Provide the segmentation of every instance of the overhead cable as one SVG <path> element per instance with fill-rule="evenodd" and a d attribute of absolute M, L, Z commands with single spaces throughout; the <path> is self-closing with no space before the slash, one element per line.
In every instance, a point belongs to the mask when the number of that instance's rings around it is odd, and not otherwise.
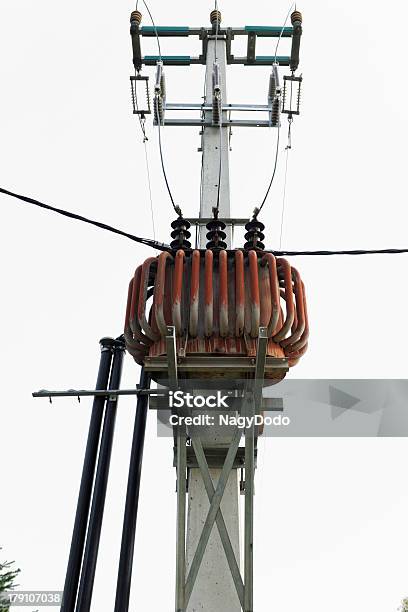
<path fill-rule="evenodd" d="M 57 208 L 39 201 L 33 198 L 21 195 L 15 193 L 0 187 L 0 193 L 13 197 L 22 201 L 67 217 L 76 220 L 92 225 L 105 230 L 125 237 L 135 242 L 143 244 L 162 251 L 169 251 L 171 250 L 169 245 L 147 238 L 142 238 L 126 232 L 104 223 L 86 218 L 81 215 Z"/>

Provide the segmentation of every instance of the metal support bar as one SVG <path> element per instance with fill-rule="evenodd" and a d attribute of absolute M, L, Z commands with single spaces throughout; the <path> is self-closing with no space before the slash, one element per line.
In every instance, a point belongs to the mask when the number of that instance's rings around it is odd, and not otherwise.
<path fill-rule="evenodd" d="M 262 104 L 223 104 L 221 108 L 222 111 L 256 112 L 268 112 L 272 109 L 270 105 Z M 170 111 L 178 111 L 182 110 L 187 111 L 212 111 L 212 106 L 207 104 L 193 103 L 170 103 L 166 102 L 166 110 Z"/>
<path fill-rule="evenodd" d="M 244 604 L 244 587 L 240 571 L 231 542 L 224 519 L 221 508 L 219 508 L 216 517 L 216 523 L 227 560 L 239 599 L 242 607 Z M 197 461 L 203 480 L 210 504 L 215 493 L 215 489 L 211 477 L 207 461 L 200 438 L 192 435 L 192 443 Z"/>
<path fill-rule="evenodd" d="M 245 430 L 245 524 L 244 547 L 244 579 L 245 583 L 244 592 L 244 612 L 253 612 L 253 545 L 254 523 L 254 483 L 255 461 L 255 427 L 253 423 L 253 417 L 259 412 L 262 399 L 262 390 L 263 386 L 267 353 L 268 334 L 266 327 L 259 327 L 256 365 L 253 396 L 248 398 L 246 405 L 246 414 L 251 420 L 252 425 Z"/>
<path fill-rule="evenodd" d="M 264 379 L 267 354 L 268 335 L 268 331 L 266 327 L 259 327 L 257 349 L 257 354 L 255 372 L 255 379 L 254 398 L 257 412 L 262 400 L 262 392 Z"/>
<path fill-rule="evenodd" d="M 187 464 L 186 453 L 186 432 L 184 426 L 179 425 L 177 429 L 177 530 L 176 553 L 176 597 L 175 608 L 176 612 L 185 612 L 187 604 L 185 591 L 186 561 L 186 485 L 187 479 L 186 468 Z"/>
<path fill-rule="evenodd" d="M 166 126 L 189 127 L 213 127 L 212 120 L 200 119 L 180 119 L 164 118 L 162 125 Z M 233 127 L 231 126 L 240 127 L 277 127 L 275 126 L 271 126 L 269 120 L 239 120 L 241 119 L 233 120 L 223 119 L 221 123 L 220 127 Z M 153 125 L 157 125 L 156 120 Z"/>
<path fill-rule="evenodd" d="M 166 346 L 168 365 L 168 377 L 172 388 L 176 388 L 178 379 L 177 366 L 176 338 L 174 326 L 168 326 L 167 330 L 168 334 L 166 337 Z"/>
<path fill-rule="evenodd" d="M 137 516 L 143 453 L 148 406 L 148 395 L 138 395 L 133 435 L 129 469 L 125 509 L 123 525 L 115 604 L 114 612 L 128 612 L 133 563 Z M 151 376 L 142 368 L 140 378 L 140 388 L 150 388 Z"/>
<path fill-rule="evenodd" d="M 115 425 L 117 409 L 117 397 L 112 397 L 106 404 L 104 421 L 100 445 L 98 461 L 94 487 L 92 503 L 87 533 L 86 543 L 76 608 L 76 612 L 89 612 L 91 605 L 99 546 L 105 503 Z M 115 344 L 111 376 L 109 386 L 115 389 L 119 387 L 121 379 L 125 346 L 123 340 L 117 340 Z"/>
<path fill-rule="evenodd" d="M 189 573 L 186 584 L 185 596 L 187 605 L 190 598 L 206 548 L 220 505 L 227 482 L 234 463 L 235 457 L 239 444 L 241 436 L 241 430 L 237 429 L 228 451 L 226 459 L 219 478 L 215 492 L 211 500 L 210 506 L 205 523 L 202 530 L 201 534 L 193 560 L 191 564 Z"/>
<path fill-rule="evenodd" d="M 253 612 L 253 542 L 254 520 L 253 512 L 254 510 L 254 468 L 255 454 L 254 426 L 253 424 L 245 429 L 245 522 L 244 545 L 244 612 Z M 248 398 L 247 403 L 246 417 L 253 417 L 255 413 L 255 403 L 254 398 Z"/>
<path fill-rule="evenodd" d="M 256 41 L 257 35 L 255 31 L 249 31 L 248 33 L 247 54 L 247 59 L 251 64 L 255 61 L 256 57 Z"/>
<path fill-rule="evenodd" d="M 156 389 L 127 389 L 121 390 L 122 389 L 89 390 L 79 390 L 72 389 L 65 391 L 60 391 L 42 390 L 31 394 L 35 398 L 69 397 L 87 397 L 91 396 L 98 397 L 102 397 L 106 399 L 113 397 L 123 396 L 156 395 L 165 395 L 166 391 L 159 391 Z"/>
<path fill-rule="evenodd" d="M 218 220 L 224 223 L 229 226 L 245 226 L 250 220 L 246 218 L 219 218 Z M 213 218 L 207 217 L 189 217 L 186 221 L 189 221 L 191 225 L 195 225 L 206 226 L 209 222 L 213 220 Z"/>
<path fill-rule="evenodd" d="M 187 55 L 161 56 L 156 55 L 147 55 L 142 58 L 142 63 L 145 65 L 155 66 L 158 61 L 162 61 L 163 65 L 182 66 L 186 66 L 198 64 L 205 65 L 206 61 L 201 57 L 203 56 L 194 57 Z M 227 64 L 235 64 L 257 66 L 272 66 L 275 62 L 275 56 L 256 56 L 253 61 L 249 61 L 247 57 L 243 57 L 229 56 L 227 60 Z M 290 56 L 276 56 L 276 62 L 281 66 L 290 66 L 291 59 Z"/>
<path fill-rule="evenodd" d="M 158 26 L 155 28 L 152 26 L 142 26 L 140 30 L 142 37 L 155 37 L 157 32 L 158 37 L 202 36 L 204 31 L 208 37 L 213 35 L 213 28 L 180 26 Z M 291 37 L 293 33 L 293 28 L 289 26 L 283 28 L 280 26 L 247 26 L 238 28 L 220 28 L 217 34 L 221 37 L 228 35 L 230 33 L 234 36 L 248 36 L 248 33 L 253 32 L 258 36 L 263 37 Z"/>
<path fill-rule="evenodd" d="M 103 415 L 104 397 L 95 397 L 93 405 L 85 454 L 74 525 L 66 574 L 61 612 L 74 612 L 76 600 L 87 526 L 98 447 Z M 100 341 L 101 347 L 101 357 L 96 385 L 96 389 L 106 389 L 109 379 L 109 375 L 112 359 L 114 340 L 110 338 L 104 338 Z"/>

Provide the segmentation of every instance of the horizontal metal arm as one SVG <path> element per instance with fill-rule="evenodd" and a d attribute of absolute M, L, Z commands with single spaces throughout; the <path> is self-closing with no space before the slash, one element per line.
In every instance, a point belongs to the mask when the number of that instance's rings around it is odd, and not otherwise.
<path fill-rule="evenodd" d="M 153 395 L 159 395 L 163 396 L 168 394 L 165 390 L 150 389 L 104 390 L 77 390 L 71 389 L 64 391 L 60 391 L 42 390 L 32 393 L 32 397 L 37 398 L 68 397 L 85 397 L 90 396 L 97 397 L 126 396 Z"/>
<path fill-rule="evenodd" d="M 170 119 L 164 118 L 162 125 L 167 126 L 190 127 L 214 127 L 213 123 L 209 120 L 193 119 Z M 238 127 L 279 127 L 277 126 L 272 126 L 270 120 L 223 120 L 220 126 L 225 127 L 235 126 Z M 157 125 L 156 120 L 153 125 Z"/>
<path fill-rule="evenodd" d="M 160 37 L 202 36 L 204 34 L 208 36 L 214 35 L 212 28 L 193 27 L 183 26 L 157 26 L 156 28 L 152 26 L 144 26 L 140 28 L 141 35 L 145 37 L 155 37 L 156 33 Z M 242 35 L 246 36 L 250 33 L 255 33 L 256 36 L 263 37 L 291 37 L 294 29 L 290 26 L 282 28 L 281 26 L 246 26 L 235 28 L 219 28 L 218 36 L 224 36 L 230 33 L 233 37 Z"/>
<path fill-rule="evenodd" d="M 196 103 L 172 103 L 166 102 L 165 107 L 166 111 L 195 111 L 193 110 L 202 111 L 212 111 L 213 109 L 212 105 Z M 266 104 L 257 105 L 255 104 L 224 104 L 221 108 L 222 111 L 258 112 L 267 112 L 271 110 L 271 106 Z"/>
<path fill-rule="evenodd" d="M 147 55 L 142 58 L 142 63 L 145 65 L 156 65 L 158 61 L 162 61 L 164 65 L 176 65 L 183 66 L 195 64 L 206 65 L 206 57 L 202 56 L 193 57 L 188 55 Z M 228 64 L 237 64 L 255 66 L 272 66 L 275 62 L 282 66 L 289 66 L 291 60 L 290 56 L 262 56 L 256 56 L 254 60 L 248 60 L 248 57 L 242 57 L 228 56 L 227 61 Z"/>

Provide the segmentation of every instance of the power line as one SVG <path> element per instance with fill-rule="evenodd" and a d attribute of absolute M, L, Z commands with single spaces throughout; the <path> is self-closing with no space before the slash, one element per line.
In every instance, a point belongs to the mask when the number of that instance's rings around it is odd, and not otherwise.
<path fill-rule="evenodd" d="M 277 168 L 278 159 L 279 155 L 280 133 L 280 119 L 278 124 L 277 131 L 277 135 L 276 150 L 274 166 L 272 176 L 270 182 L 263 200 L 259 208 L 256 213 L 256 217 L 260 213 L 267 199 L 274 180 Z"/>
<path fill-rule="evenodd" d="M 149 194 L 150 205 L 152 224 L 153 236 L 154 240 L 156 240 L 156 236 L 154 216 L 153 202 L 151 184 L 149 164 L 147 148 L 146 141 L 144 141 L 145 156 L 146 164 L 146 169 L 148 186 Z"/>
<path fill-rule="evenodd" d="M 162 147 L 160 118 L 158 97 L 156 95 L 155 99 L 156 113 L 158 130 L 158 134 L 159 150 L 160 156 L 163 175 L 168 193 L 173 207 L 176 213 L 181 217 L 181 212 L 180 207 L 176 205 L 174 200 L 167 176 L 165 167 L 163 151 Z M 162 61 L 161 47 L 156 25 L 151 12 L 145 0 L 142 1 L 147 10 L 154 30 L 157 43 L 160 61 Z"/>
<path fill-rule="evenodd" d="M 289 153 L 290 147 L 288 146 L 287 145 L 286 152 L 285 174 L 284 181 L 283 197 L 282 206 L 280 232 L 279 249 L 281 249 L 282 245 L 283 230 L 284 224 L 285 209 L 286 199 L 287 181 L 288 167 Z"/>
<path fill-rule="evenodd" d="M 148 12 L 155 34 L 157 42 L 159 55 L 160 56 L 160 60 L 162 60 L 160 41 L 155 23 L 151 12 L 145 0 L 143 0 L 143 3 L 145 7 Z"/>
<path fill-rule="evenodd" d="M 25 202 L 56 213 L 97 227 L 114 233 L 127 238 L 131 240 L 162 251 L 172 251 L 171 246 L 151 239 L 139 237 L 98 221 L 92 220 L 72 212 L 57 208 L 26 196 L 20 195 L 0 187 L 0 193 L 7 195 Z M 271 253 L 278 256 L 320 256 L 343 255 L 360 255 L 383 254 L 399 254 L 408 253 L 408 248 L 396 249 L 387 249 L 359 250 L 342 250 L 330 251 L 326 250 L 308 251 L 281 251 L 275 250 L 261 251 L 267 253 Z M 187 252 L 192 249 L 186 249 Z"/>
<path fill-rule="evenodd" d="M 361 255 L 384 254 L 399 254 L 408 253 L 408 248 L 406 249 L 384 249 L 362 250 L 347 250 L 329 251 L 325 250 L 311 251 L 274 251 L 276 250 L 262 251 L 263 252 L 268 252 L 278 256 L 321 256 L 344 255 Z"/>
<path fill-rule="evenodd" d="M 276 62 L 276 61 L 278 50 L 284 30 L 290 14 L 292 10 L 295 6 L 295 3 L 293 2 L 290 7 L 288 11 L 281 30 L 278 39 L 275 50 L 275 64 Z"/>
<path fill-rule="evenodd" d="M 278 131 L 276 149 L 275 161 L 272 176 L 264 198 L 260 206 L 256 212 L 255 216 L 258 216 L 262 209 L 269 195 L 276 173 L 279 154 L 280 127 L 280 120 L 278 117 Z M 275 50 L 275 64 L 276 60 L 279 46 L 281 41 L 282 35 L 290 14 L 292 10 L 295 5 L 294 1 L 289 8 L 279 35 Z"/>
<path fill-rule="evenodd" d="M 169 245 L 151 239 L 139 237 L 98 221 L 92 220 L 75 213 L 54 207 L 29 197 L 21 195 L 15 193 L 0 187 L 0 193 L 13 197 L 22 201 L 67 217 L 76 220 L 86 223 L 127 238 L 135 242 L 143 244 L 162 251 L 170 251 L 171 249 Z"/>

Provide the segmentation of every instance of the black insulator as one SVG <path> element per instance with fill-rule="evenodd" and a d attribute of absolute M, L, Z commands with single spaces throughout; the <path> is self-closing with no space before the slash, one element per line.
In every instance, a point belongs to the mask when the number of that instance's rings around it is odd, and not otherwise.
<path fill-rule="evenodd" d="M 191 224 L 185 219 L 181 217 L 179 217 L 170 224 L 173 229 L 171 233 L 173 240 L 170 245 L 173 250 L 182 249 L 187 249 L 191 248 L 191 243 L 187 240 L 190 238 L 191 234 L 189 230 Z"/>
<path fill-rule="evenodd" d="M 299 62 L 300 42 L 302 34 L 302 14 L 298 11 L 294 11 L 291 16 L 291 21 L 293 26 L 292 43 L 290 66 L 291 71 L 294 72 L 298 69 Z"/>
<path fill-rule="evenodd" d="M 264 240 L 265 236 L 262 231 L 265 229 L 265 225 L 256 219 L 254 219 L 245 225 L 247 232 L 245 235 L 245 240 L 247 240 L 244 246 L 245 250 L 257 249 L 264 250 L 265 246 L 262 240 Z"/>
<path fill-rule="evenodd" d="M 142 14 L 138 11 L 136 10 L 131 13 L 130 20 L 131 24 L 134 25 L 140 26 L 142 19 Z"/>
<path fill-rule="evenodd" d="M 209 242 L 207 244 L 206 249 L 226 249 L 227 245 L 225 241 L 226 237 L 225 229 L 226 225 L 224 222 L 217 219 L 213 219 L 205 225 L 208 231 L 209 230 L 206 236 Z"/>
<path fill-rule="evenodd" d="M 279 125 L 280 117 L 281 104 L 280 99 L 281 98 L 277 97 L 273 100 L 272 107 L 271 118 L 272 126 L 275 127 Z"/>

